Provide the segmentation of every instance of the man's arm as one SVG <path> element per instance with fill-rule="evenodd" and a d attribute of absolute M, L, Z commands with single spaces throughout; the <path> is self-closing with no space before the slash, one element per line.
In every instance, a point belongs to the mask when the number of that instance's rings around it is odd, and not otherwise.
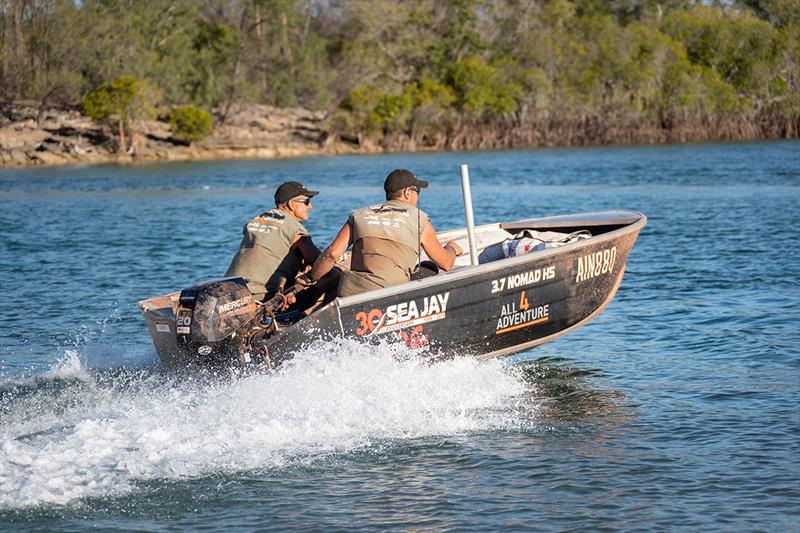
<path fill-rule="evenodd" d="M 463 252 L 459 246 L 454 241 L 448 242 L 443 248 L 436 237 L 436 233 L 431 223 L 428 221 L 423 230 L 421 243 L 423 248 L 429 257 L 437 266 L 445 271 L 450 271 L 455 261 L 455 258 Z"/>
<path fill-rule="evenodd" d="M 321 253 L 309 235 L 298 235 L 294 240 L 292 245 L 299 257 L 303 260 L 305 264 L 310 265 L 314 263 Z"/>
<path fill-rule="evenodd" d="M 314 283 L 319 280 L 329 272 L 335 266 L 337 259 L 344 254 L 351 243 L 352 233 L 349 221 L 342 226 L 342 227 L 332 242 L 317 258 L 310 272 L 305 277 L 309 282 Z M 302 280 L 298 279 L 298 281 L 304 282 L 307 280 Z"/>

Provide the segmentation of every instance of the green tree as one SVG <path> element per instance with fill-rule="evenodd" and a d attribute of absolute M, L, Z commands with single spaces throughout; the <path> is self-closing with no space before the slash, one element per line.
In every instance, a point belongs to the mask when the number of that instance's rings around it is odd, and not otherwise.
<path fill-rule="evenodd" d="M 483 10 L 489 2 L 482 0 L 450 0 L 446 2 L 435 2 L 433 10 L 433 28 L 438 37 L 429 44 L 426 51 L 426 55 L 432 63 L 432 74 L 440 78 L 444 78 L 454 63 L 458 62 L 469 56 L 482 56 L 491 47 L 491 43 L 484 37 L 486 31 L 481 31 L 481 20 L 479 16 L 479 10 Z"/>
<path fill-rule="evenodd" d="M 242 34 L 244 70 L 254 98 L 261 102 L 282 107 L 303 106 L 315 109 L 328 108 L 334 100 L 329 87 L 336 74 L 329 62 L 328 39 L 317 20 L 323 16 L 314 17 L 315 2 L 290 0 L 254 0 L 247 7 L 251 24 L 246 26 Z M 319 10 L 323 12 L 331 12 L 335 10 Z"/>
<path fill-rule="evenodd" d="M 452 66 L 451 81 L 459 100 L 460 107 L 470 115 L 478 119 L 491 118 L 500 118 L 516 110 L 517 100 L 522 97 L 522 88 L 518 83 L 504 79 L 500 70 L 488 64 L 481 57 L 473 55 L 460 60 Z"/>
<path fill-rule="evenodd" d="M 349 2 L 345 4 L 342 32 L 338 37 L 337 52 L 334 59 L 339 74 L 334 83 L 348 92 L 357 85 L 368 85 L 386 93 L 399 92 L 403 84 L 411 82 L 433 61 L 425 48 L 438 37 L 432 32 L 434 6 L 442 3 L 433 3 L 423 0 L 412 0 L 400 3 L 390 0 L 376 0 L 369 2 Z"/>
<path fill-rule="evenodd" d="M 190 99 L 194 103 L 211 108 L 219 106 L 227 95 L 231 84 L 236 81 L 231 79 L 233 73 L 235 57 L 239 46 L 239 36 L 235 29 L 225 24 L 200 20 L 192 42 L 192 47 L 194 59 L 186 83 Z"/>
<path fill-rule="evenodd" d="M 677 11 L 669 15 L 664 22 L 664 32 L 685 45 L 690 62 L 714 69 L 722 80 L 732 85 L 750 101 L 770 98 L 779 46 L 779 32 L 767 23 L 758 19 L 750 12 L 738 12 L 704 6 L 699 6 L 687 11 Z"/>
<path fill-rule="evenodd" d="M 134 123 L 139 120 L 153 118 L 158 97 L 158 91 L 151 84 L 144 80 L 138 80 L 131 76 L 123 76 L 102 85 L 88 94 L 83 103 L 83 109 L 87 116 L 101 123 L 109 124 L 118 136 L 118 153 L 122 153 L 128 149 L 126 141 L 126 133 L 132 140 L 135 132 Z"/>
<path fill-rule="evenodd" d="M 409 127 L 409 134 L 417 141 L 423 141 L 427 137 L 435 136 L 451 128 L 455 122 L 456 114 L 453 104 L 457 101 L 457 97 L 452 87 L 426 77 L 417 82 L 407 84 L 403 93 L 409 98 L 412 108 Z"/>
<path fill-rule="evenodd" d="M 334 117 L 334 126 L 348 136 L 358 137 L 363 133 L 367 135 L 375 135 L 380 133 L 382 129 L 382 118 L 376 113 L 376 109 L 383 99 L 385 95 L 371 86 L 360 86 L 351 90 L 345 99 L 341 102 L 340 107 L 343 112 L 338 114 Z"/>
<path fill-rule="evenodd" d="M 752 9 L 755 14 L 761 18 L 778 27 L 795 26 L 800 25 L 800 0 L 737 0 L 737 4 L 747 8 Z"/>

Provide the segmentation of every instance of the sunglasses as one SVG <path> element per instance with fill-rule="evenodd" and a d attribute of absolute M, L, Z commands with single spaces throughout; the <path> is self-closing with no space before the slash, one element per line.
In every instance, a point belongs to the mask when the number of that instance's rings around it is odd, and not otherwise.
<path fill-rule="evenodd" d="M 412 186 L 407 188 L 417 193 L 418 195 L 420 192 L 420 188 L 419 188 L 415 186 Z"/>
<path fill-rule="evenodd" d="M 311 198 L 306 198 L 303 200 L 298 199 L 294 199 L 290 200 L 292 201 L 304 204 L 304 205 L 309 206 L 311 203 Z"/>

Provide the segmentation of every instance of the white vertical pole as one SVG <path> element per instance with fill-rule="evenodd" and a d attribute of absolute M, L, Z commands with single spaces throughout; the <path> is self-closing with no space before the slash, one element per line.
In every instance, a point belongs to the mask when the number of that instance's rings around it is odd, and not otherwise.
<path fill-rule="evenodd" d="M 475 228 L 473 214 L 470 183 L 468 168 L 466 164 L 460 165 L 462 188 L 467 226 L 469 245 L 470 259 L 472 265 L 478 265 L 478 258 L 475 234 Z"/>

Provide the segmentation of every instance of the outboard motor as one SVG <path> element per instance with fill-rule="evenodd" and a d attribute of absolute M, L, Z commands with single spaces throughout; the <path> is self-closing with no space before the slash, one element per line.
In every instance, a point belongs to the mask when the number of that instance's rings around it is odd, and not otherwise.
<path fill-rule="evenodd" d="M 176 322 L 177 344 L 190 355 L 207 364 L 220 364 L 239 362 L 241 347 L 249 341 L 248 326 L 258 322 L 259 304 L 252 296 L 244 280 L 237 277 L 204 282 L 181 291 Z"/>

